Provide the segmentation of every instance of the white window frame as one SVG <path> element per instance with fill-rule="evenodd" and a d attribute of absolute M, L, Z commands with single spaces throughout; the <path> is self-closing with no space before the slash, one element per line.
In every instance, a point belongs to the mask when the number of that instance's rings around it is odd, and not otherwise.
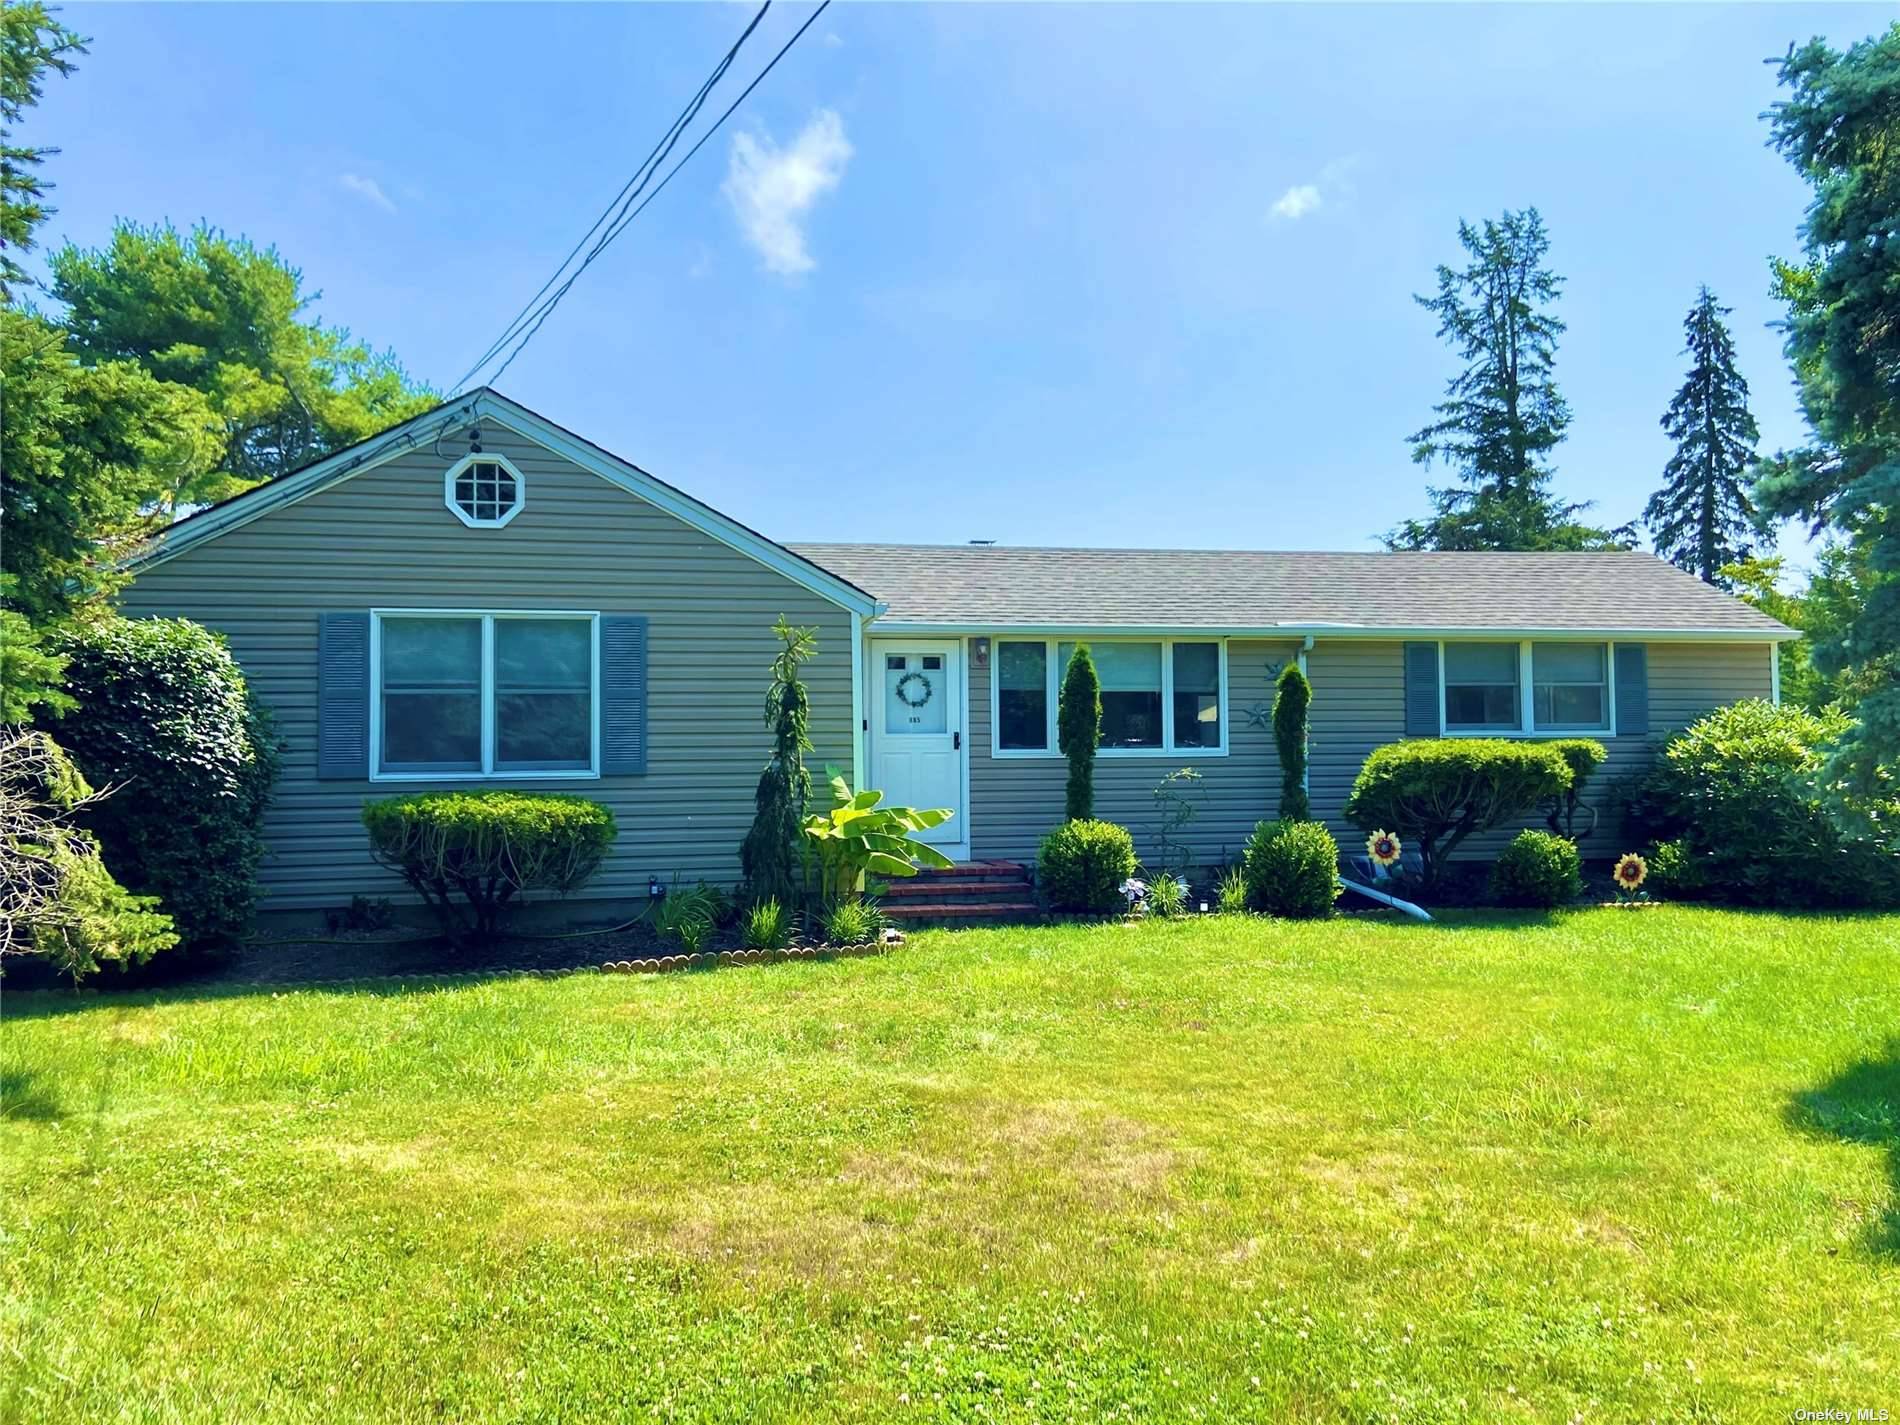
<path fill-rule="evenodd" d="M 467 527 L 481 529 L 502 528 L 513 520 L 525 506 L 526 488 L 525 476 L 503 454 L 486 452 L 471 452 L 449 468 L 444 477 L 444 501 L 449 510 Z M 456 499 L 455 484 L 461 473 L 477 463 L 498 465 L 512 476 L 515 487 L 515 502 L 503 515 L 493 520 L 477 519 L 462 508 Z"/>
<path fill-rule="evenodd" d="M 1441 640 L 1437 643 L 1439 734 L 1442 738 L 1479 737 L 1533 739 L 1556 739 L 1616 736 L 1616 642 L 1597 638 L 1568 638 L 1545 635 L 1535 640 L 1493 639 L 1480 638 Z M 1519 721 L 1517 727 L 1449 728 L 1446 720 L 1446 650 L 1449 644 L 1464 645 L 1485 643 L 1514 645 L 1518 648 L 1519 688 Z M 1535 717 L 1535 676 L 1533 642 L 1569 642 L 1599 646 L 1605 650 L 1605 674 L 1606 724 L 1593 728 L 1538 729 Z"/>
<path fill-rule="evenodd" d="M 1087 643 L 1091 648 L 1113 643 L 1161 645 L 1162 653 L 1162 706 L 1163 746 L 1156 748 L 1098 746 L 1096 756 L 1101 759 L 1183 759 L 1227 757 L 1231 746 L 1228 686 L 1228 639 L 1209 636 L 1133 636 L 1099 637 L 1071 635 L 1044 637 L 1033 634 L 989 634 L 991 649 L 989 687 L 990 715 L 990 757 L 1002 760 L 1062 759 L 1058 741 L 1059 699 L 1063 670 L 1059 665 L 1057 650 L 1060 643 Z M 1001 643 L 1044 643 L 1047 686 L 1047 747 L 1042 749 L 1008 749 L 1001 747 L 999 714 L 1001 658 Z M 1217 747 L 1174 747 L 1174 648 L 1176 644 L 1214 644 L 1217 650 L 1221 742 Z"/>
<path fill-rule="evenodd" d="M 599 780 L 601 751 L 601 680 L 600 615 L 598 611 L 443 608 L 377 608 L 371 610 L 370 641 L 369 776 L 371 782 L 443 782 L 551 780 Z M 381 765 L 383 734 L 383 686 L 382 630 L 385 619 L 450 618 L 481 619 L 481 771 L 383 771 Z M 588 768 L 511 770 L 496 768 L 496 742 L 494 628 L 497 620 L 536 620 L 588 621 L 591 644 L 590 760 Z"/>

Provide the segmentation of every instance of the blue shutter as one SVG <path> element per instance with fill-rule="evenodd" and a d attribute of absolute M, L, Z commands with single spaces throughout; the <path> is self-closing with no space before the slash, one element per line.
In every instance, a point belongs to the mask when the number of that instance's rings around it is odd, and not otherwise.
<path fill-rule="evenodd" d="M 1644 735 L 1650 731 L 1646 646 L 1639 644 L 1619 644 L 1614 649 L 1616 689 L 1615 695 L 1617 735 Z"/>
<path fill-rule="evenodd" d="M 647 769 L 647 619 L 641 615 L 605 614 L 600 617 L 602 750 L 601 771 L 603 776 L 644 774 Z"/>
<path fill-rule="evenodd" d="M 1441 731 L 1438 644 L 1431 642 L 1409 642 L 1404 645 L 1405 692 L 1405 714 L 1404 731 L 1407 736 L 1439 736 Z"/>
<path fill-rule="evenodd" d="M 329 612 L 319 615 L 317 779 L 365 781 L 369 774 L 370 660 L 370 615 L 366 612 Z"/>

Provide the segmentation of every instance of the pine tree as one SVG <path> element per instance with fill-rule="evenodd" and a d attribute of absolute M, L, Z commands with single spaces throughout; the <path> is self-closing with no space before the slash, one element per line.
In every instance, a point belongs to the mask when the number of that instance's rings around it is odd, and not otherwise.
<path fill-rule="evenodd" d="M 803 821 L 811 790 L 811 778 L 802 756 L 813 747 L 809 738 L 809 695 L 799 676 L 800 666 L 817 652 L 816 629 L 791 626 L 781 615 L 773 630 L 782 645 L 771 666 L 771 680 L 765 702 L 764 719 L 773 736 L 772 754 L 761 774 L 755 793 L 755 819 L 739 849 L 746 896 L 755 903 L 774 898 L 785 908 L 797 904 L 802 861 Z"/>
<path fill-rule="evenodd" d="M 85 40 L 56 21 L 43 3 L 10 3 L 0 9 L 0 301 L 12 302 L 15 287 L 32 285 L 30 277 L 14 257 L 33 247 L 35 230 L 55 211 L 42 201 L 51 184 L 40 178 L 35 171 L 57 148 L 22 145 L 10 141 L 19 131 L 25 112 L 39 101 L 46 74 L 70 75 L 75 67 L 70 56 L 86 53 Z"/>
<path fill-rule="evenodd" d="M 1446 399 L 1433 408 L 1438 418 L 1410 437 L 1415 464 L 1443 460 L 1456 470 L 1460 485 L 1428 491 L 1437 513 L 1427 521 L 1407 520 L 1385 538 L 1388 548 L 1410 550 L 1588 549 L 1626 546 L 1630 532 L 1583 525 L 1576 517 L 1589 505 L 1560 502 L 1548 489 L 1553 477 L 1548 455 L 1564 437 L 1571 416 L 1554 380 L 1555 343 L 1566 326 L 1552 311 L 1564 281 L 1544 264 L 1550 243 L 1538 211 L 1532 208 L 1484 221 L 1481 229 L 1460 221 L 1459 239 L 1471 261 L 1461 272 L 1439 265 L 1437 296 L 1415 299 L 1439 318 L 1438 334 L 1456 349 L 1467 365 L 1448 385 Z"/>
<path fill-rule="evenodd" d="M 1859 722 L 1839 742 L 1828 773 L 1859 792 L 1891 788 L 1900 774 L 1900 378 L 1900 330 L 1895 297 L 1900 287 L 1900 162 L 1900 22 L 1840 53 L 1819 40 L 1789 51 L 1778 76 L 1792 95 L 1771 112 L 1773 142 L 1816 191 L 1802 227 L 1806 261 L 1774 264 L 1778 288 L 1789 309 L 1786 342 L 1813 445 L 1766 460 L 1753 494 L 1772 516 L 1806 518 L 1814 534 L 1830 533 L 1846 541 L 1857 568 L 1864 571 L 1859 608 L 1838 629 L 1813 637 L 1813 665 L 1825 676 L 1842 675 L 1860 690 L 1854 710 Z"/>
<path fill-rule="evenodd" d="M 1704 285 L 1684 324 L 1692 367 L 1660 423 L 1677 447 L 1664 469 L 1665 485 L 1651 497 L 1644 514 L 1658 554 L 1709 583 L 1727 588 L 1722 568 L 1753 556 L 1758 519 L 1745 485 L 1746 472 L 1754 460 L 1759 430 L 1748 408 L 1748 385 L 1735 367 L 1734 343 L 1722 316 L 1729 312 Z"/>

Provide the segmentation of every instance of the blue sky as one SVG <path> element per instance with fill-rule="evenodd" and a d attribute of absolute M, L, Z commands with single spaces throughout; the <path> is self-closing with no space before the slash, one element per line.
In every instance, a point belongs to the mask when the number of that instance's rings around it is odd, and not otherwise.
<path fill-rule="evenodd" d="M 1767 57 L 1815 33 L 1845 43 L 1884 26 L 1885 7 L 835 6 L 586 277 L 500 384 L 509 394 L 778 538 L 1355 549 L 1426 504 L 1404 437 L 1424 422 L 1454 364 L 1413 299 L 1456 254 L 1455 223 L 1534 203 L 1543 210 L 1567 287 L 1558 374 L 1576 419 L 1558 458 L 1561 490 L 1617 522 L 1637 515 L 1669 452 L 1656 420 L 1682 378 L 1681 321 L 1701 281 L 1727 302 L 1767 448 L 1802 437 L 1767 293 L 1767 256 L 1794 253 L 1805 192 L 1758 117 L 1777 95 Z M 441 386 L 453 382 L 546 277 L 745 23 L 750 7 L 705 6 L 82 6 L 64 13 L 94 44 L 74 78 L 52 82 L 28 137 L 61 146 L 48 241 L 103 242 L 115 217 L 212 223 L 276 245 L 323 295 L 317 308 Z M 706 114 L 709 119 L 809 13 L 775 5 Z"/>

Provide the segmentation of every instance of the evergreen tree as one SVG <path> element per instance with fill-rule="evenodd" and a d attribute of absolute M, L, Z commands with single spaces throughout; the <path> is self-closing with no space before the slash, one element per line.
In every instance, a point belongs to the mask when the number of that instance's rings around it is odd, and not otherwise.
<path fill-rule="evenodd" d="M 1678 447 L 1664 468 L 1665 485 L 1651 497 L 1644 514 L 1658 554 L 1709 583 L 1728 588 L 1722 569 L 1754 555 L 1757 515 L 1744 483 L 1760 435 L 1748 406 L 1748 385 L 1736 369 L 1733 339 L 1722 317 L 1728 312 L 1704 285 L 1684 324 L 1692 364 L 1688 377 L 1662 417 L 1661 426 Z"/>
<path fill-rule="evenodd" d="M 755 819 L 739 850 L 746 894 L 755 903 L 773 898 L 786 908 L 798 904 L 804 817 L 811 790 L 811 776 L 802 759 L 812 747 L 809 737 L 809 695 L 799 676 L 800 666 L 817 652 L 815 628 L 791 626 L 781 615 L 773 630 L 783 646 L 774 658 L 764 712 L 766 725 L 772 729 L 773 747 L 755 792 Z"/>
<path fill-rule="evenodd" d="M 1787 53 L 1778 76 L 1793 94 L 1771 111 L 1772 142 L 1815 188 L 1802 229 L 1806 261 L 1774 264 L 1778 290 L 1788 306 L 1785 342 L 1814 444 L 1766 462 L 1754 488 L 1757 502 L 1773 516 L 1806 518 L 1813 533 L 1830 532 L 1846 542 L 1862 575 L 1859 608 L 1842 628 L 1813 636 L 1813 664 L 1823 675 L 1846 674 L 1857 691 L 1857 725 L 1842 738 L 1829 773 L 1855 791 L 1878 792 L 1900 775 L 1900 241 L 1900 22 L 1838 53 L 1818 39 Z"/>
<path fill-rule="evenodd" d="M 1549 454 L 1564 437 L 1571 414 L 1554 381 L 1555 343 L 1566 326 L 1552 311 L 1564 281 L 1544 264 L 1550 241 L 1535 207 L 1475 227 L 1461 220 L 1458 239 L 1471 260 L 1461 272 L 1439 265 L 1437 296 L 1415 299 L 1439 318 L 1438 332 L 1467 364 L 1449 383 L 1432 422 L 1410 437 L 1416 464 L 1443 460 L 1455 470 L 1460 484 L 1428 491 L 1436 512 L 1429 520 L 1407 520 L 1385 537 L 1389 549 L 1518 550 L 1625 547 L 1629 530 L 1604 530 L 1578 522 L 1587 505 L 1564 503 L 1551 494 Z"/>
<path fill-rule="evenodd" d="M 1072 821 L 1091 818 L 1093 807 L 1093 770 L 1099 738 L 1102 713 L 1099 678 L 1087 644 L 1078 642 L 1067 665 L 1059 694 L 1058 717 L 1058 746 L 1070 763 L 1065 796 L 1067 818 Z"/>
<path fill-rule="evenodd" d="M 12 143 L 26 111 L 39 101 L 47 72 L 68 76 L 74 69 L 70 56 L 86 53 L 82 37 L 56 22 L 43 3 L 11 3 L 0 8 L 0 301 L 12 302 L 15 288 L 31 284 L 27 274 L 14 257 L 32 248 L 35 230 L 55 211 L 42 202 L 49 184 L 35 171 L 56 148 Z"/>
<path fill-rule="evenodd" d="M 1312 694 L 1310 683 L 1297 662 L 1290 660 L 1277 678 L 1271 716 L 1282 778 L 1282 788 L 1278 814 L 1282 821 L 1306 821 L 1310 816 L 1310 803 L 1307 786 L 1309 708 Z"/>

